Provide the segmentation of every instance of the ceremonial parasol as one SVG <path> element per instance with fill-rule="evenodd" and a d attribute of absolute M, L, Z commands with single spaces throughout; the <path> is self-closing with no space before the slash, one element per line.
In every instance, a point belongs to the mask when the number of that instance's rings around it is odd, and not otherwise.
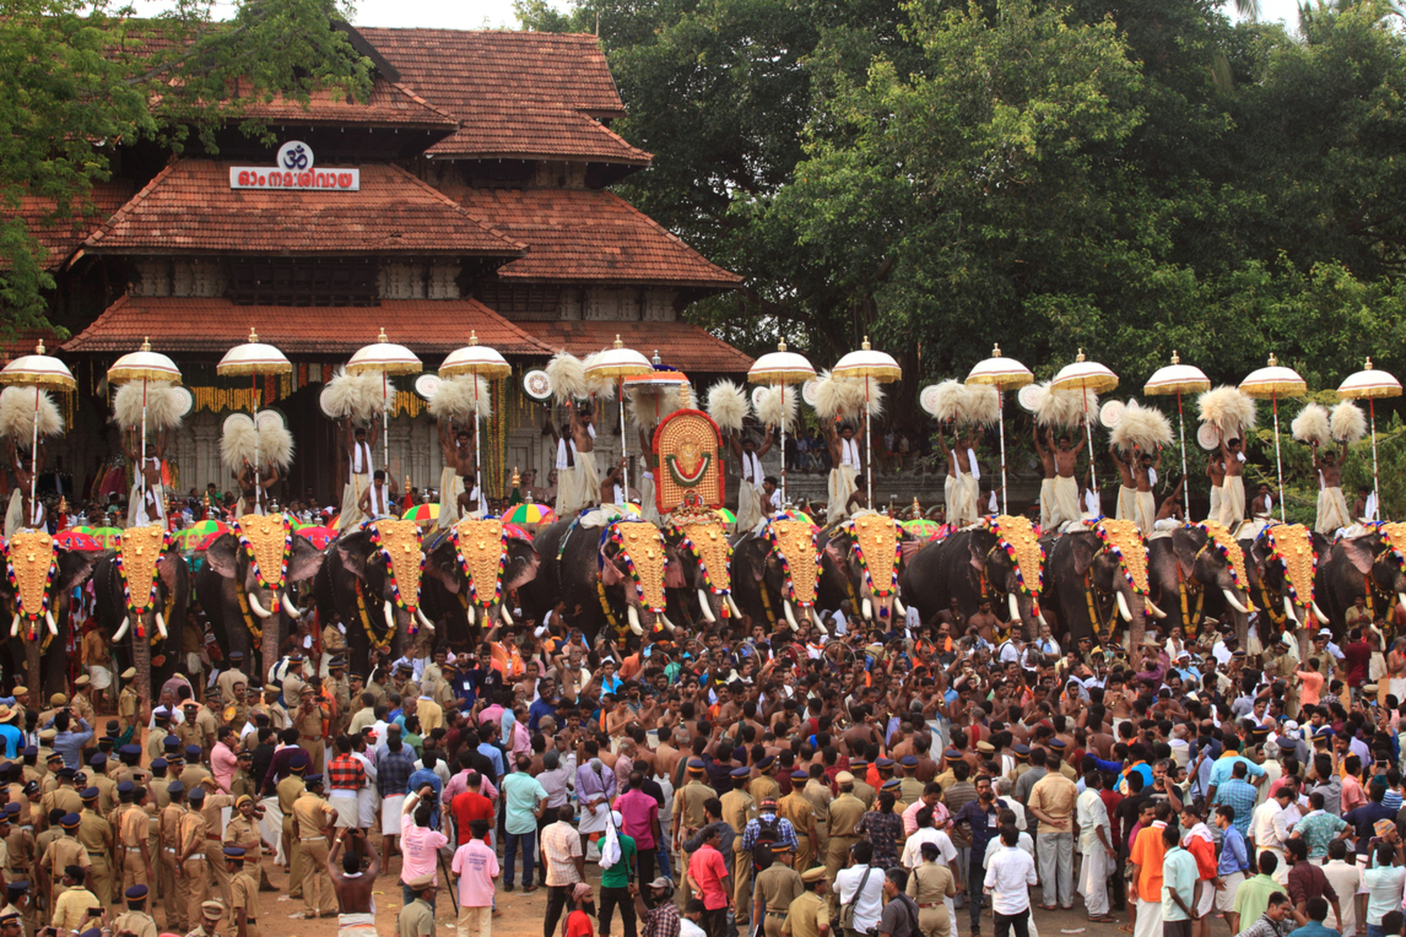
<path fill-rule="evenodd" d="M 26 386 L 34 388 L 35 406 L 32 434 L 32 446 L 30 470 L 30 515 L 28 526 L 37 526 L 39 517 L 36 495 L 38 471 L 38 446 L 39 408 L 42 390 L 50 388 L 67 392 L 76 389 L 76 381 L 67 366 L 57 358 L 47 355 L 42 339 L 37 345 L 33 354 L 18 357 L 5 366 L 0 372 L 0 383 L 17 386 Z"/>
<path fill-rule="evenodd" d="M 714 510 L 715 515 L 725 524 L 736 524 L 737 520 L 736 515 L 725 507 L 721 507 Z"/>
<path fill-rule="evenodd" d="M 1371 423 L 1373 462 L 1373 520 L 1380 520 L 1380 501 L 1378 483 L 1377 449 L 1375 435 L 1375 399 L 1403 395 L 1402 384 L 1390 373 L 1374 368 L 1370 357 L 1365 360 L 1364 369 L 1353 374 L 1343 381 L 1337 390 L 1339 397 L 1368 400 Z"/>
<path fill-rule="evenodd" d="M 926 538 L 935 534 L 940 530 L 942 525 L 933 520 L 925 518 L 916 518 L 901 522 L 900 526 L 905 531 L 919 538 Z"/>
<path fill-rule="evenodd" d="M 555 513 L 549 505 L 533 502 L 523 502 L 512 507 L 503 517 L 503 521 L 519 524 L 531 524 L 536 525 L 552 523 L 557 519 Z"/>
<path fill-rule="evenodd" d="M 389 472 L 389 437 L 388 432 L 389 410 L 384 404 L 389 395 L 388 388 L 388 377 L 392 375 L 419 374 L 423 367 L 419 358 L 405 346 L 390 342 L 385 331 L 381 328 L 376 342 L 362 347 L 353 354 L 346 366 L 346 374 L 380 373 L 383 380 L 383 468 Z"/>
<path fill-rule="evenodd" d="M 54 546 L 69 550 L 88 551 L 99 551 L 104 549 L 101 543 L 90 534 L 81 531 L 76 528 L 71 528 L 54 535 Z"/>
<path fill-rule="evenodd" d="M 408 519 L 422 525 L 426 525 L 438 519 L 441 512 L 441 505 L 437 503 L 422 503 L 414 507 L 403 515 L 403 519 Z"/>
<path fill-rule="evenodd" d="M 784 338 L 778 342 L 777 351 L 765 354 L 758 358 L 748 373 L 748 379 L 755 383 L 777 386 L 781 394 L 780 452 L 781 458 L 781 492 L 783 505 L 787 504 L 786 439 L 785 423 L 786 413 L 784 394 L 786 384 L 801 383 L 816 378 L 816 370 L 803 355 L 788 351 Z"/>
<path fill-rule="evenodd" d="M 851 352 L 842 357 L 832 369 L 832 375 L 836 377 L 864 379 L 866 404 L 865 409 L 866 453 L 865 477 L 866 481 L 866 504 L 872 505 L 872 446 L 871 423 L 869 411 L 870 381 L 891 382 L 901 379 L 901 369 L 895 360 L 886 353 L 872 350 L 866 335 L 860 350 Z"/>
<path fill-rule="evenodd" d="M 476 336 L 476 330 L 471 330 L 469 344 L 448 354 L 438 371 L 439 378 L 445 379 L 468 374 L 473 380 L 475 398 L 474 423 L 476 486 L 478 490 L 477 511 L 480 518 L 487 516 L 486 503 L 482 481 L 480 429 L 478 410 L 478 376 L 490 381 L 509 376 L 511 368 L 501 354 L 487 346 L 480 345 Z"/>
<path fill-rule="evenodd" d="M 120 357 L 108 370 L 107 377 L 110 384 L 121 384 L 141 380 L 143 384 L 143 405 L 139 461 L 136 467 L 141 497 L 144 503 L 147 490 L 144 466 L 146 457 L 147 413 L 147 388 L 150 381 L 161 381 L 177 384 L 181 384 L 181 373 L 169 357 L 152 351 L 149 339 L 145 339 L 140 350 Z"/>
<path fill-rule="evenodd" d="M 1145 384 L 1144 393 L 1148 395 L 1163 395 L 1176 393 L 1177 398 L 1183 479 L 1187 476 L 1186 454 L 1184 438 L 1184 420 L 1182 402 L 1182 393 L 1199 393 L 1210 389 L 1212 383 L 1201 370 L 1193 366 L 1181 364 L 1177 353 L 1174 349 L 1171 356 L 1171 364 L 1158 369 Z"/>
<path fill-rule="evenodd" d="M 283 353 L 272 345 L 260 342 L 252 325 L 248 341 L 229 350 L 217 365 L 217 374 L 221 376 L 250 376 L 252 389 L 251 408 L 251 419 L 255 422 L 254 443 L 254 475 L 255 513 L 262 513 L 262 489 L 260 483 L 259 435 L 258 428 L 258 407 L 260 402 L 258 376 L 291 373 L 292 365 Z"/>
<path fill-rule="evenodd" d="M 1285 513 L 1277 404 L 1277 396 L 1297 397 L 1306 394 L 1306 381 L 1293 369 L 1278 365 L 1276 357 L 1271 353 L 1266 366 L 1251 373 L 1239 385 L 1240 392 L 1250 397 L 1271 399 L 1275 426 L 1275 443 L 1279 501 L 1281 512 L 1281 522 L 1287 523 Z"/>
<path fill-rule="evenodd" d="M 319 549 L 324 549 L 339 534 L 335 527 L 321 526 L 310 526 L 297 529 L 296 534 L 306 539 Z"/>
<path fill-rule="evenodd" d="M 1110 369 L 1096 362 L 1087 361 L 1082 348 L 1079 348 L 1076 361 L 1060 370 L 1050 384 L 1050 391 L 1079 389 L 1082 394 L 1090 462 L 1090 487 L 1096 495 L 1098 490 L 1094 465 L 1093 434 L 1088 411 L 1087 392 L 1104 393 L 1117 387 L 1119 378 Z"/>
<path fill-rule="evenodd" d="M 968 385 L 990 385 L 996 389 L 998 402 L 1002 491 L 1002 512 L 1007 514 L 1006 477 L 1006 460 L 1004 440 L 1003 395 L 1006 390 L 1018 389 L 1034 382 L 1034 376 L 1023 364 L 1011 358 L 1003 356 L 998 345 L 994 345 L 991 356 L 975 365 L 964 382 Z"/>
<path fill-rule="evenodd" d="M 617 396 L 620 406 L 620 421 L 622 460 L 627 458 L 627 439 L 625 427 L 625 403 L 623 393 L 623 378 L 655 373 L 653 363 L 639 352 L 624 347 L 618 333 L 612 347 L 599 353 L 585 369 L 587 374 L 601 378 L 614 378 L 617 384 Z M 629 475 L 627 467 L 622 486 L 628 501 Z"/>

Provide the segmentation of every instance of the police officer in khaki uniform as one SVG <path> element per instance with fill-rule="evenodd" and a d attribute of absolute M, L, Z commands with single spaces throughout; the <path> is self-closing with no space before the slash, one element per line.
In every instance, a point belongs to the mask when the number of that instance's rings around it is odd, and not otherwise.
<path fill-rule="evenodd" d="M 91 889 L 105 905 L 116 901 L 113 885 L 114 875 L 111 859 L 114 841 L 112 826 L 96 811 L 100 794 L 96 787 L 88 787 L 81 793 L 82 807 L 78 837 L 89 856 L 91 867 Z"/>
<path fill-rule="evenodd" d="M 864 779 L 867 775 L 869 763 L 862 758 L 850 759 L 849 767 L 851 775 L 854 779 L 852 794 L 863 803 L 865 810 L 871 810 L 877 797 L 877 789 L 869 784 Z"/>
<path fill-rule="evenodd" d="M 227 861 L 227 871 L 230 877 L 231 899 L 230 907 L 233 930 L 232 937 L 261 937 L 258 925 L 258 900 L 259 884 L 257 876 L 252 871 L 257 860 L 240 847 L 227 845 L 224 850 Z"/>
<path fill-rule="evenodd" d="M 129 667 L 119 675 L 119 679 L 125 684 L 118 696 L 117 707 L 119 720 L 123 727 L 137 729 L 140 721 L 139 712 L 140 703 L 138 694 L 133 682 L 137 673 L 135 667 Z"/>
<path fill-rule="evenodd" d="M 748 788 L 749 792 L 758 804 L 767 799 L 780 800 L 781 796 L 780 786 L 774 776 L 776 760 L 775 756 L 768 755 L 759 760 L 755 766 L 759 773 L 752 780 Z"/>
<path fill-rule="evenodd" d="M 750 919 L 750 907 L 749 898 L 751 894 L 753 857 L 751 852 L 742 850 L 742 834 L 749 822 L 757 816 L 757 804 L 747 789 L 750 782 L 750 767 L 740 766 L 732 770 L 731 777 L 734 788 L 721 796 L 721 819 L 733 829 L 736 835 L 733 841 L 732 874 L 735 914 L 739 929 Z"/>
<path fill-rule="evenodd" d="M 117 761 L 100 752 L 91 755 L 90 762 L 91 771 L 87 772 L 89 786 L 99 789 L 99 797 L 96 809 L 99 816 L 106 818 L 114 811 L 118 803 L 117 782 L 108 772 L 108 763 Z"/>
<path fill-rule="evenodd" d="M 180 873 L 179 861 L 183 853 L 182 825 L 186 813 L 185 786 L 177 779 L 164 786 L 167 805 L 161 809 L 158 817 L 160 853 L 164 879 L 163 890 L 167 931 L 184 932 L 187 928 L 190 880 Z M 163 786 L 157 781 L 158 790 Z M 171 887 L 168 891 L 165 887 L 166 883 Z"/>
<path fill-rule="evenodd" d="M 305 756 L 297 755 L 290 762 L 290 774 L 277 784 L 276 789 L 282 820 L 283 849 L 289 871 L 289 898 L 301 898 L 303 893 L 303 868 L 301 860 L 301 843 L 294 830 L 293 806 L 306 790 L 303 777 L 307 764 Z"/>
<path fill-rule="evenodd" d="M 223 700 L 232 700 L 235 695 L 234 689 L 236 683 L 241 683 L 247 688 L 249 681 L 248 675 L 242 670 L 244 659 L 243 651 L 231 651 L 229 658 L 230 667 L 219 675 L 216 680 L 216 687 L 220 690 Z"/>
<path fill-rule="evenodd" d="M 342 656 L 335 656 L 328 662 L 328 676 L 324 683 L 325 690 L 330 694 L 335 706 L 335 717 L 331 720 L 333 725 L 329 727 L 329 736 L 334 738 L 345 733 L 350 722 L 350 710 L 351 702 L 350 683 L 345 674 L 346 662 Z"/>
<path fill-rule="evenodd" d="M 687 767 L 688 783 L 680 790 L 675 792 L 671 830 L 672 838 L 680 856 L 681 874 L 681 886 L 678 891 L 677 899 L 680 907 L 684 906 L 691 891 L 688 882 L 687 868 L 690 854 L 683 849 L 683 841 L 691 837 L 707 823 L 704 807 L 706 801 L 717 797 L 715 790 L 703 781 L 705 766 L 702 760 L 697 758 L 688 760 Z"/>
<path fill-rule="evenodd" d="M 299 745 L 307 756 L 310 774 L 319 772 L 324 765 L 323 757 L 324 749 L 324 712 L 318 704 L 313 688 L 301 683 L 298 707 L 291 715 L 293 725 L 299 732 Z"/>
<path fill-rule="evenodd" d="M 323 780 L 321 774 L 313 773 L 303 777 L 307 790 L 293 803 L 294 833 L 299 838 L 303 871 L 302 880 L 305 917 L 330 916 L 336 913 L 337 902 L 331 879 L 326 867 L 326 861 L 330 848 L 329 836 L 337 817 L 336 811 L 322 796 Z"/>
<path fill-rule="evenodd" d="M 202 781 L 199 787 L 189 792 L 187 796 L 192 802 L 192 809 L 200 810 L 206 823 L 206 862 L 209 869 L 209 877 L 213 877 L 218 885 L 221 897 L 228 899 L 228 871 L 220 851 L 222 846 L 223 809 L 235 805 L 235 798 L 227 794 L 220 793 L 217 783 L 211 777 Z M 191 920 L 199 914 L 196 909 L 191 910 Z"/>
<path fill-rule="evenodd" d="M 141 884 L 151 887 L 154 883 L 152 855 L 149 850 L 150 829 L 149 816 L 145 810 L 135 804 L 135 786 L 129 780 L 119 784 L 119 796 L 122 802 L 109 820 L 115 827 L 117 846 L 117 865 L 121 872 L 121 887 L 124 894 L 132 885 Z"/>
<path fill-rule="evenodd" d="M 181 906 L 181 930 L 187 926 L 184 922 L 199 918 L 199 906 L 209 898 L 210 877 L 206 860 L 206 851 L 209 847 L 207 822 L 202 812 L 205 791 L 202 787 L 197 787 L 187 793 L 189 804 L 179 817 L 175 878 L 175 899 Z"/>
<path fill-rule="evenodd" d="M 244 848 L 248 863 L 246 867 L 254 869 L 256 876 L 262 877 L 262 836 L 258 824 L 258 808 L 252 797 L 246 794 L 238 797 L 235 803 L 236 812 L 227 825 L 223 837 L 223 844 Z M 259 885 L 263 888 L 263 880 Z"/>
<path fill-rule="evenodd" d="M 75 715 L 85 721 L 91 726 L 96 726 L 96 717 L 90 694 L 91 690 L 90 678 L 85 674 L 76 678 L 74 682 L 74 695 L 72 701 L 68 705 Z M 40 720 L 42 724 L 46 720 Z"/>
<path fill-rule="evenodd" d="M 53 777 L 54 785 L 41 799 L 41 809 L 46 816 L 55 808 L 67 813 L 79 813 L 82 808 L 82 799 L 73 786 L 76 772 L 69 768 L 60 768 Z"/>
<path fill-rule="evenodd" d="M 797 835 L 799 846 L 794 861 L 794 867 L 801 871 L 809 868 L 813 861 L 819 857 L 816 817 L 814 806 L 803 792 L 802 787 L 808 776 L 806 770 L 798 768 L 791 773 L 792 792 L 779 800 L 777 804 L 777 814 L 791 823 Z"/>
<path fill-rule="evenodd" d="M 827 875 L 832 883 L 838 871 L 847 865 L 850 847 L 862 838 L 854 828 L 868 808 L 853 794 L 854 777 L 849 771 L 840 771 L 835 778 L 840 794 L 830 805 L 828 830 L 829 838 L 825 864 Z"/>
<path fill-rule="evenodd" d="M 805 892 L 792 901 L 780 931 L 784 937 L 821 937 L 821 926 L 829 929 L 831 933 L 829 903 L 826 897 L 829 887 L 825 869 L 817 867 L 800 874 Z"/>
<path fill-rule="evenodd" d="M 130 933 L 140 937 L 157 937 L 158 931 L 154 920 L 146 910 L 146 902 L 149 891 L 148 886 L 139 884 L 133 886 L 125 891 L 127 911 L 114 919 L 110 931 L 115 935 Z"/>
<path fill-rule="evenodd" d="M 795 853 L 788 844 L 778 842 L 771 846 L 773 856 L 771 865 L 757 874 L 752 900 L 754 919 L 762 922 L 766 937 L 781 937 L 781 929 L 792 902 L 806 892 L 801 877 L 793 867 Z"/>
<path fill-rule="evenodd" d="M 225 914 L 225 906 L 219 900 L 210 900 L 203 903 L 201 907 L 202 915 L 201 923 L 189 932 L 185 937 L 221 937 L 219 930 L 219 925 Z"/>

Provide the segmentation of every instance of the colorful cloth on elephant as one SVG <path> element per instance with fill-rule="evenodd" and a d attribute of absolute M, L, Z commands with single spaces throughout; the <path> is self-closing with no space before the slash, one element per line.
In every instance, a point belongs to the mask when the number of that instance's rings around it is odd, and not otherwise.
<path fill-rule="evenodd" d="M 1350 511 L 1341 487 L 1321 487 L 1318 497 L 1315 531 L 1329 537 L 1333 536 L 1340 528 L 1348 526 L 1352 523 Z"/>
<path fill-rule="evenodd" d="M 856 479 L 859 473 L 854 469 L 844 464 L 831 470 L 828 481 L 827 520 L 832 523 L 847 516 L 846 505 L 849 498 L 857 489 Z"/>
<path fill-rule="evenodd" d="M 1054 496 L 1050 522 L 1051 529 L 1056 528 L 1065 523 L 1080 520 L 1082 516 L 1080 504 L 1078 483 L 1075 478 L 1060 476 L 1054 479 L 1053 492 Z"/>
<path fill-rule="evenodd" d="M 1040 509 L 1040 526 L 1043 531 L 1051 530 L 1055 501 L 1055 478 L 1046 478 L 1042 480 L 1039 499 Z"/>
<path fill-rule="evenodd" d="M 458 497 L 464 490 L 464 485 L 462 480 L 458 475 L 454 467 L 446 465 L 441 472 L 439 501 L 440 505 L 440 512 L 436 525 L 438 529 L 444 530 L 452 526 L 459 518 Z"/>
<path fill-rule="evenodd" d="M 1219 519 L 1228 530 L 1235 532 L 1244 519 L 1246 502 L 1243 476 L 1235 475 L 1227 475 L 1224 480 L 1221 494 Z"/>
<path fill-rule="evenodd" d="M 946 514 L 948 522 L 959 528 L 968 526 L 975 523 L 979 517 L 978 496 L 979 492 L 977 479 L 973 476 L 963 472 L 955 476 L 949 475 L 944 484 L 944 491 L 946 503 Z"/>

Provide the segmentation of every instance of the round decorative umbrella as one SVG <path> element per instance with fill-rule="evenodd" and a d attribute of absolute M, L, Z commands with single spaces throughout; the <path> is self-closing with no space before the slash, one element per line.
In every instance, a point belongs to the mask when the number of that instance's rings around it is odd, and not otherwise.
<path fill-rule="evenodd" d="M 994 345 L 991 356 L 975 365 L 964 382 L 969 385 L 976 384 L 991 385 L 997 390 L 998 401 L 1002 491 L 1002 512 L 1007 513 L 1006 475 L 1007 471 L 1004 438 L 1003 397 L 1006 390 L 1018 389 L 1034 382 L 1034 375 L 1022 364 L 1014 359 L 1002 355 L 999 345 Z"/>
<path fill-rule="evenodd" d="M 621 506 L 625 512 L 637 516 L 642 516 L 643 512 L 641 505 L 631 502 L 627 502 Z"/>
<path fill-rule="evenodd" d="M 1090 462 L 1090 486 L 1096 494 L 1098 489 L 1094 467 L 1093 434 L 1087 402 L 1087 392 L 1103 393 L 1116 388 L 1119 378 L 1110 369 L 1096 362 L 1086 361 L 1083 349 L 1079 347 L 1075 362 L 1066 366 L 1057 373 L 1050 386 L 1051 391 L 1066 389 L 1080 389 L 1083 393 L 1083 401 Z"/>
<path fill-rule="evenodd" d="M 477 500 L 477 510 L 480 518 L 485 517 L 487 513 L 482 479 L 480 430 L 477 401 L 478 389 L 477 377 L 494 380 L 506 377 L 511 373 L 511 367 L 500 353 L 490 347 L 479 345 L 475 330 L 471 330 L 469 345 L 451 352 L 438 370 L 439 377 L 445 379 L 462 375 L 469 375 L 474 378 L 475 408 L 474 414 L 475 430 L 474 434 L 475 452 L 476 486 L 479 493 Z"/>
<path fill-rule="evenodd" d="M 296 534 L 308 540 L 319 549 L 323 549 L 337 536 L 338 532 L 335 526 L 308 526 L 297 529 Z"/>
<path fill-rule="evenodd" d="M 54 535 L 54 542 L 56 546 L 67 550 L 96 551 L 104 549 L 101 543 L 91 535 L 85 532 L 81 532 L 76 528 L 71 528 Z"/>
<path fill-rule="evenodd" d="M 38 525 L 39 510 L 36 501 L 37 478 L 39 473 L 38 456 L 38 413 L 42 390 L 50 388 L 66 392 L 76 389 L 76 381 L 67 366 L 57 358 L 47 355 L 42 339 L 37 343 L 34 354 L 17 357 L 0 371 L 0 383 L 17 386 L 26 386 L 34 388 L 35 410 L 33 422 L 30 479 L 30 503 L 31 515 L 28 526 Z"/>
<path fill-rule="evenodd" d="M 119 543 L 121 538 L 122 532 L 121 528 L 104 526 L 104 527 L 94 528 L 91 532 L 91 536 L 101 544 L 102 549 L 115 549 Z"/>
<path fill-rule="evenodd" d="M 107 377 L 110 384 L 119 384 L 143 381 L 143 406 L 139 457 L 143 464 L 146 457 L 147 420 L 146 416 L 147 386 L 151 380 L 181 384 L 181 373 L 169 357 L 152 351 L 149 338 L 144 338 L 144 342 L 138 351 L 123 355 L 108 370 Z M 144 465 L 139 463 L 136 469 L 143 503 L 147 492 Z"/>
<path fill-rule="evenodd" d="M 714 510 L 715 515 L 725 524 L 736 524 L 737 520 L 736 515 L 725 507 L 721 507 Z"/>
<path fill-rule="evenodd" d="M 787 384 L 803 383 L 816 377 L 816 370 L 803 355 L 788 351 L 784 338 L 778 342 L 777 351 L 765 354 L 758 358 L 748 373 L 748 379 L 755 383 L 780 387 L 782 422 L 780 430 L 781 480 L 782 505 L 787 503 L 786 441 L 785 422 L 785 388 Z"/>
<path fill-rule="evenodd" d="M 602 378 L 614 378 L 617 384 L 617 398 L 620 404 L 620 422 L 622 459 L 627 459 L 628 445 L 627 446 L 625 403 L 623 396 L 623 379 L 629 377 L 654 374 L 654 364 L 640 352 L 624 347 L 618 333 L 612 347 L 604 350 L 585 369 L 588 374 Z M 628 493 L 630 481 L 627 467 L 622 487 Z"/>
<path fill-rule="evenodd" d="M 1402 396 L 1403 390 L 1401 383 L 1390 373 L 1375 368 L 1369 356 L 1365 362 L 1363 370 L 1356 372 L 1343 381 L 1337 390 L 1338 395 L 1344 398 L 1368 400 L 1371 419 L 1374 488 L 1373 503 L 1373 520 L 1380 520 L 1380 502 L 1378 480 L 1378 466 L 1375 433 L 1375 398 Z"/>
<path fill-rule="evenodd" d="M 935 521 L 924 518 L 918 518 L 901 522 L 900 526 L 904 530 L 919 538 L 927 538 L 937 533 L 942 526 Z"/>
<path fill-rule="evenodd" d="M 263 492 L 260 483 L 260 464 L 257 432 L 259 397 L 258 376 L 291 373 L 292 365 L 283 353 L 272 345 L 260 342 L 252 325 L 247 343 L 234 347 L 226 353 L 217 365 L 217 374 L 223 376 L 250 376 L 252 392 L 250 417 L 256 424 L 254 456 L 254 487 L 256 512 L 262 505 Z"/>
<path fill-rule="evenodd" d="M 376 342 L 362 347 L 353 354 L 345 367 L 348 374 L 379 373 L 383 381 L 383 399 L 388 396 L 388 377 L 392 375 L 419 374 L 424 368 L 419 358 L 405 346 L 390 342 L 385 331 L 381 328 Z M 389 458 L 388 409 L 383 406 L 383 469 L 389 471 Z"/>
<path fill-rule="evenodd" d="M 1287 523 L 1284 504 L 1282 468 L 1277 410 L 1277 400 L 1279 396 L 1296 397 L 1306 394 L 1306 381 L 1293 369 L 1279 365 L 1275 356 L 1271 353 L 1266 366 L 1251 373 L 1239 385 L 1240 392 L 1252 397 L 1271 399 L 1275 429 L 1276 464 L 1281 521 Z"/>
<path fill-rule="evenodd" d="M 1190 365 L 1182 365 L 1177 353 L 1174 349 L 1171 356 L 1171 364 L 1158 369 L 1145 384 L 1144 393 L 1148 395 L 1159 395 L 1176 394 L 1178 406 L 1179 432 L 1183 478 L 1187 477 L 1186 454 L 1184 436 L 1183 393 L 1199 393 L 1210 389 L 1212 383 L 1200 369 Z"/>
<path fill-rule="evenodd" d="M 553 523 L 557 518 L 551 507 L 547 505 L 533 502 L 523 502 L 512 507 L 503 517 L 503 521 L 519 524 L 531 524 L 536 525 Z"/>
<path fill-rule="evenodd" d="M 403 519 L 412 520 L 422 525 L 428 524 L 438 519 L 441 511 L 440 503 L 422 503 L 414 507 L 403 515 Z"/>
<path fill-rule="evenodd" d="M 901 369 L 895 359 L 885 353 L 872 350 L 866 334 L 860 350 L 849 353 L 842 357 L 832 369 L 832 376 L 848 378 L 862 378 L 865 384 L 866 404 L 865 410 L 866 454 L 865 476 L 866 482 L 866 503 L 872 507 L 872 443 L 871 422 L 868 407 L 871 380 L 883 383 L 900 380 L 902 374 Z"/>

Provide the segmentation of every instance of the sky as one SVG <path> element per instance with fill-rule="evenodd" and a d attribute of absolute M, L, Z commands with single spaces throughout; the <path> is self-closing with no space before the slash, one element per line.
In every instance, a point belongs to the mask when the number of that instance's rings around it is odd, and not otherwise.
<path fill-rule="evenodd" d="M 353 20 L 354 25 L 382 27 L 433 27 L 467 29 L 496 28 L 516 28 L 517 22 L 513 12 L 512 0 L 355 0 L 356 11 Z M 1270 22 L 1283 20 L 1291 29 L 1297 25 L 1297 0 L 1260 0 L 1262 20 Z M 162 0 L 138 0 L 136 6 L 140 14 L 149 15 L 168 7 Z M 215 4 L 216 14 L 227 13 L 233 6 L 228 0 L 217 0 Z M 564 10 L 570 6 L 567 0 L 549 0 L 552 6 Z"/>

